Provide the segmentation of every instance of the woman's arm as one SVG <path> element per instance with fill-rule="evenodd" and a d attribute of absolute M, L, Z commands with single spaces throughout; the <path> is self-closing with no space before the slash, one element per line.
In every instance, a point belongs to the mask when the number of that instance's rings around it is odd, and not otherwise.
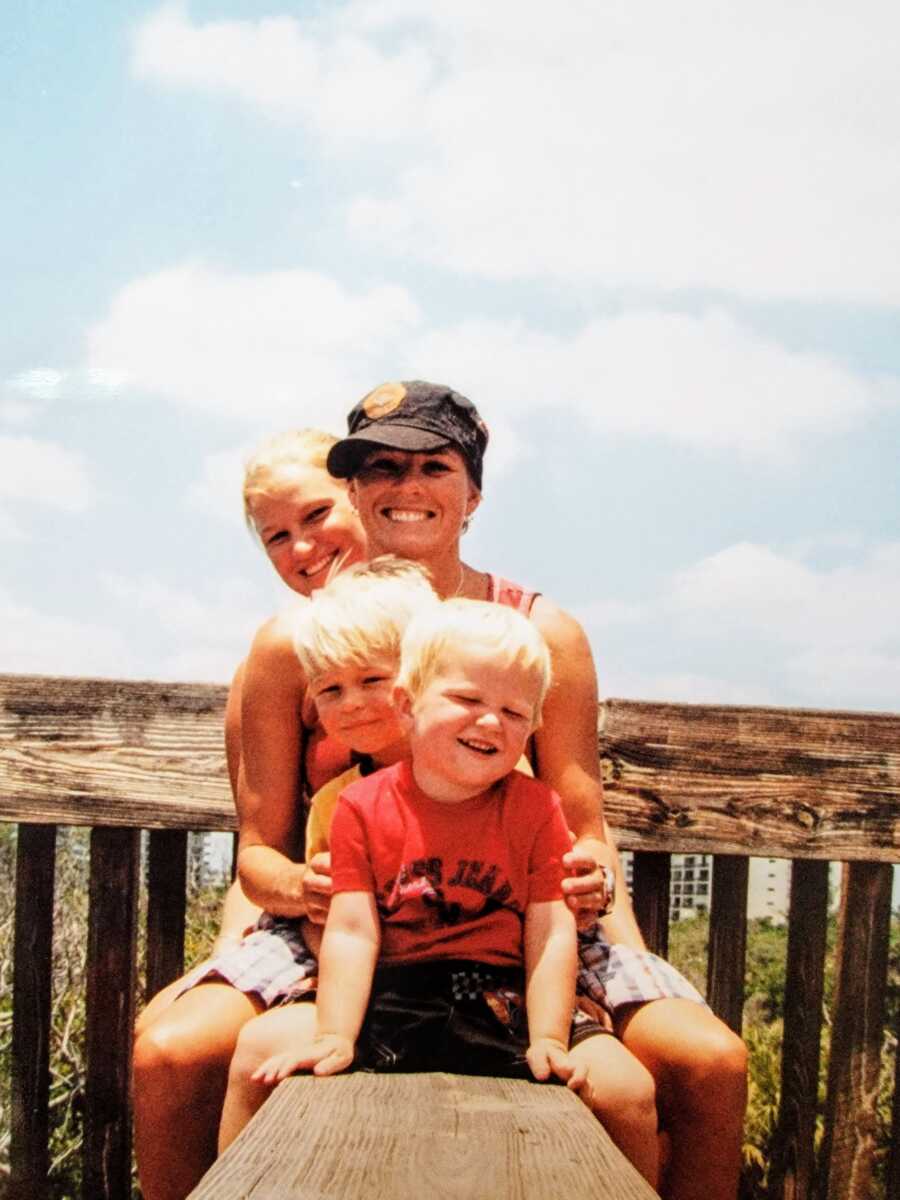
<path fill-rule="evenodd" d="M 537 775 L 559 794 L 567 822 L 576 840 L 572 851 L 563 862 L 578 873 L 563 882 L 564 891 L 580 920 L 604 906 L 605 892 L 602 874 L 594 869 L 597 863 L 613 867 L 616 878 L 616 902 L 614 912 L 603 920 L 604 931 L 611 940 L 626 942 L 636 949 L 646 949 L 628 899 L 627 884 L 604 816 L 597 733 L 598 699 L 597 679 L 589 642 L 580 624 L 545 597 L 537 597 L 531 614 L 551 650 L 553 681 L 542 711 L 542 726 L 536 731 Z"/>
<path fill-rule="evenodd" d="M 575 978 L 577 961 L 574 916 L 562 900 L 528 903 L 525 915 L 524 938 L 526 977 L 526 1006 L 529 1034 L 528 1062 L 536 1079 L 545 1081 L 551 1074 L 568 1081 L 574 1070 L 568 1059 L 569 1035 L 575 996 Z"/>
<path fill-rule="evenodd" d="M 268 910 L 286 916 L 301 916 L 307 913 L 306 864 L 293 862 L 300 823 L 300 772 L 303 733 L 301 712 L 306 682 L 293 648 L 289 615 L 270 619 L 256 635 L 244 669 L 241 691 L 241 748 L 237 798 L 240 827 L 239 876 L 246 898 Z"/>

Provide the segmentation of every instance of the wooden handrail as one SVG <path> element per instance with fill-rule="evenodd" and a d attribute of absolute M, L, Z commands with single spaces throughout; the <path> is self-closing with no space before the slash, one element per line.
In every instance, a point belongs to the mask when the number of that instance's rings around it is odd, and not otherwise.
<path fill-rule="evenodd" d="M 600 706 L 599 734 L 608 818 L 624 849 L 892 862 L 900 860 L 900 715 L 660 703 L 610 699 Z M 171 829 L 233 829 L 236 823 L 221 746 L 226 689 L 220 686 L 0 675 L 0 820 Z"/>
<path fill-rule="evenodd" d="M 739 1029 L 743 1001 L 748 855 L 795 859 L 791 893 L 781 1110 L 773 1153 L 771 1197 L 826 1200 L 869 1200 L 872 1164 L 873 1079 L 881 1052 L 892 863 L 900 862 L 900 715 L 610 701 L 601 706 L 599 733 L 607 814 L 622 847 L 634 849 L 634 904 L 649 944 L 665 954 L 668 932 L 669 854 L 675 852 L 714 854 L 707 997 L 721 1017 Z M 0 820 L 19 823 L 12 1102 L 14 1190 L 37 1200 L 46 1195 L 47 1063 L 50 959 L 45 953 L 47 913 L 52 912 L 54 825 L 92 826 L 85 1141 L 85 1195 L 95 1200 L 124 1198 L 130 1158 L 128 1071 L 137 933 L 135 916 L 140 877 L 137 830 L 150 830 L 147 975 L 149 995 L 180 972 L 183 957 L 186 832 L 235 828 L 235 818 L 224 761 L 222 727 L 226 690 L 220 686 L 0 675 Z M 845 875 L 824 1146 L 817 1167 L 813 1151 L 827 903 L 827 864 L 834 859 L 852 863 Z M 900 1178 L 900 1154 L 889 1162 L 889 1179 Z"/>

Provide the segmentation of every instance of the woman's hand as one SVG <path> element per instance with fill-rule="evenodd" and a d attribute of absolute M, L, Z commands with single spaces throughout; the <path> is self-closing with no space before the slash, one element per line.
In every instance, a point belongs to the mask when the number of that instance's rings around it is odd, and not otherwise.
<path fill-rule="evenodd" d="M 577 845 L 562 858 L 563 865 L 570 873 L 562 882 L 562 889 L 568 906 L 574 914 L 579 928 L 587 928 L 600 916 L 604 916 L 612 910 L 615 900 L 615 875 L 612 863 L 612 851 L 606 844 L 592 838 L 589 846 L 583 842 Z"/>
<path fill-rule="evenodd" d="M 331 900 L 331 857 L 329 852 L 321 852 L 314 855 L 308 864 L 302 883 L 306 917 L 315 924 L 324 925 L 327 917 Z"/>

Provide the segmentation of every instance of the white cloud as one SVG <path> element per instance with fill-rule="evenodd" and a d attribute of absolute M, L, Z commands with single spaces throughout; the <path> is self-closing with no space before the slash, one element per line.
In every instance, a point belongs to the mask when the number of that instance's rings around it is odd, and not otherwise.
<path fill-rule="evenodd" d="M 545 6 L 517 1 L 433 3 L 370 0 L 327 7 L 314 18 L 192 23 L 180 7 L 164 6 L 137 28 L 133 62 L 139 76 L 171 86 L 230 94 L 268 114 L 295 120 L 317 137 L 323 154 L 349 158 L 340 178 L 353 180 L 343 195 L 351 228 L 395 256 L 413 256 L 455 270 L 498 279 L 548 277 L 615 287 L 723 289 L 755 296 L 836 297 L 895 304 L 900 298 L 900 273 L 886 248 L 900 242 L 900 118 L 894 49 L 900 29 L 900 11 L 886 0 L 864 0 L 852 7 L 830 0 L 809 11 L 767 0 L 741 10 L 704 0 L 687 7 L 652 0 L 602 7 L 589 0 L 562 0 L 548 20 Z"/>
<path fill-rule="evenodd" d="M 316 17 L 302 21 L 283 16 L 263 17 L 256 21 L 216 20 L 195 26 L 180 5 L 165 4 L 137 27 L 133 43 L 132 66 L 137 77 L 236 96 L 278 120 L 305 120 L 325 139 L 398 140 L 405 126 L 416 120 L 415 107 L 432 82 L 433 62 L 427 52 L 410 46 L 389 54 L 357 34 L 350 22 L 334 21 L 326 10 Z"/>
<path fill-rule="evenodd" d="M 244 524 L 243 513 L 240 498 L 242 494 L 244 463 L 252 447 L 246 446 L 205 456 L 202 462 L 200 475 L 189 487 L 187 498 L 190 507 L 236 526 Z"/>
<path fill-rule="evenodd" d="M 252 275 L 226 272 L 191 262 L 134 280 L 114 297 L 107 317 L 89 332 L 89 367 L 126 375 L 135 389 L 167 397 L 175 402 L 249 422 L 265 421 L 290 426 L 313 424 L 337 427 L 355 398 L 365 393 L 383 373 L 384 345 L 412 333 L 420 319 L 415 304 L 402 288 L 385 284 L 354 295 L 326 277 L 311 272 L 290 270 Z"/>
<path fill-rule="evenodd" d="M 0 586 L 0 672 L 124 678 L 139 676 L 132 648 L 120 632 L 109 627 L 75 620 L 23 604 Z"/>
<path fill-rule="evenodd" d="M 489 468 L 495 477 L 530 452 L 522 415 L 544 407 L 576 413 L 598 432 L 667 438 L 713 449 L 736 449 L 746 454 L 787 459 L 803 435 L 833 435 L 858 425 L 879 408 L 900 403 L 900 385 L 895 380 L 861 376 L 827 355 L 789 350 L 717 309 L 698 316 L 650 310 L 591 320 L 571 334 L 547 334 L 518 320 L 470 320 L 451 326 L 427 328 L 414 299 L 403 289 L 383 285 L 356 297 L 323 276 L 301 271 L 239 276 L 188 263 L 131 282 L 113 298 L 108 317 L 89 333 L 91 362 L 117 363 L 134 388 L 266 427 L 312 424 L 340 431 L 349 405 L 384 377 L 445 379 L 483 405 L 494 432 Z M 219 504 L 239 478 L 232 455 L 209 460 L 193 493 L 193 503 Z"/>
<path fill-rule="evenodd" d="M 101 580 L 108 593 L 137 616 L 151 621 L 168 642 L 189 641 L 192 646 L 201 648 L 218 647 L 230 648 L 234 666 L 246 651 L 257 628 L 269 613 L 263 592 L 245 579 L 237 577 L 218 581 L 214 599 L 163 584 L 153 577 L 131 578 L 109 573 Z"/>
<path fill-rule="evenodd" d="M 437 377 L 449 378 L 472 397 L 490 397 L 490 412 L 502 413 L 508 422 L 520 421 L 523 411 L 545 407 L 579 412 L 598 431 L 642 436 L 655 435 L 710 448 L 735 448 L 751 456 L 786 457 L 801 434 L 834 434 L 853 427 L 882 406 L 900 402 L 900 384 L 857 375 L 825 355 L 791 351 L 745 327 L 723 312 L 713 310 L 699 317 L 654 311 L 638 311 L 611 318 L 595 319 L 571 336 L 545 334 L 518 322 L 471 321 L 455 327 L 427 332 L 414 345 L 414 352 Z"/>
<path fill-rule="evenodd" d="M 95 489 L 82 456 L 52 442 L 39 440 L 26 436 L 0 436 L 0 497 L 43 505 L 69 512 L 83 512 L 95 501 Z"/>
<path fill-rule="evenodd" d="M 746 543 L 731 546 L 670 577 L 661 586 L 656 600 L 633 606 L 611 602 L 579 613 L 600 652 L 601 678 L 607 694 L 702 702 L 800 705 L 814 707 L 858 707 L 895 712 L 900 706 L 900 631 L 896 620 L 900 605 L 900 542 L 873 546 L 851 563 L 828 569 L 815 569 L 770 547 Z M 658 670 L 646 664 L 658 659 Z"/>

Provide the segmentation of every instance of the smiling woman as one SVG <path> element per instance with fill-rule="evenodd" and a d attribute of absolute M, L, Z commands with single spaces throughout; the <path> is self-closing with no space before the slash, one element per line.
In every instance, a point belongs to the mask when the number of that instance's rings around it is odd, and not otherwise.
<path fill-rule="evenodd" d="M 567 901 L 584 927 L 579 985 L 586 1001 L 605 1009 L 618 1038 L 592 1038 L 583 1043 L 590 1103 L 621 1148 L 653 1179 L 658 1166 L 655 1139 L 635 1136 L 656 1096 L 660 1124 L 668 1133 L 673 1153 L 662 1192 L 666 1200 L 733 1200 L 739 1167 L 746 1064 L 744 1045 L 710 1013 L 689 983 L 644 947 L 603 817 L 596 728 L 598 693 L 590 646 L 580 625 L 546 598 L 461 562 L 459 536 L 481 500 L 481 469 L 488 433 L 472 403 L 449 388 L 417 381 L 385 385 L 363 399 L 350 413 L 348 436 L 329 449 L 326 466 L 335 480 L 350 480 L 348 494 L 363 526 L 370 556 L 389 554 L 414 560 L 426 569 L 438 595 L 506 603 L 529 616 L 548 643 L 554 677 L 532 745 L 536 774 L 559 794 L 574 844 L 564 861 L 570 875 L 562 882 Z M 254 640 L 241 683 L 239 809 L 241 820 L 240 878 L 249 899 L 279 917 L 323 920 L 330 893 L 330 859 L 321 853 L 308 863 L 297 861 L 296 833 L 301 800 L 339 772 L 327 769 L 327 741 L 309 735 L 307 681 L 294 649 L 291 625 L 277 618 L 265 623 Z M 245 988 L 213 978 L 181 996 L 139 1042 L 135 1062 L 138 1155 L 145 1200 L 171 1200 L 188 1192 L 212 1160 L 229 1062 L 242 1026 L 279 994 L 257 971 Z M 278 572 L 295 590 L 307 590 L 329 559 L 340 560 L 339 537 L 331 538 L 343 499 L 339 492 L 332 511 L 320 487 L 311 507 L 284 521 L 261 515 L 274 548 L 293 544 L 295 558 L 286 553 Z M 295 984 L 304 948 L 286 921 L 280 966 Z M 617 910 L 596 923 L 611 908 L 611 871 L 619 878 Z"/>

